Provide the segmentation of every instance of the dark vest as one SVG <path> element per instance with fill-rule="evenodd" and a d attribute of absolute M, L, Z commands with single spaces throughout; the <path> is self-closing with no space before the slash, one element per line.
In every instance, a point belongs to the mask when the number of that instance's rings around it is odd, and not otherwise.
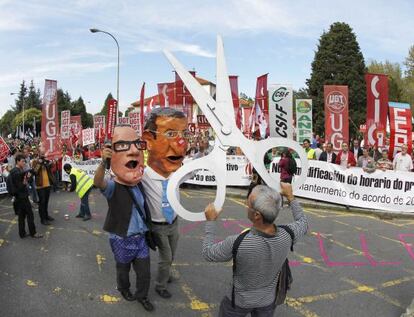
<path fill-rule="evenodd" d="M 109 208 L 108 211 L 103 228 L 107 232 L 115 234 L 122 237 L 126 237 L 131 217 L 132 211 L 133 201 L 130 194 L 128 192 L 128 186 L 123 185 L 115 182 L 114 192 L 111 198 L 107 200 Z M 144 200 L 144 212 L 147 219 L 144 220 L 148 228 L 148 220 L 151 224 L 151 218 L 149 210 L 146 202 L 144 188 L 139 182 L 138 186 L 143 196 Z"/>

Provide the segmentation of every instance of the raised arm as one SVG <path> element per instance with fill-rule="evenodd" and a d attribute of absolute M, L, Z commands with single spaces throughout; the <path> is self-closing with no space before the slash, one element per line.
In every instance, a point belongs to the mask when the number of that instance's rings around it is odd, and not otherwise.
<path fill-rule="evenodd" d="M 102 161 L 98 166 L 97 170 L 95 172 L 94 181 L 94 185 L 100 189 L 104 191 L 107 185 L 107 184 L 104 178 L 105 174 L 105 168 L 106 160 L 111 158 L 112 154 L 112 150 L 109 148 L 104 148 L 101 153 Z"/>

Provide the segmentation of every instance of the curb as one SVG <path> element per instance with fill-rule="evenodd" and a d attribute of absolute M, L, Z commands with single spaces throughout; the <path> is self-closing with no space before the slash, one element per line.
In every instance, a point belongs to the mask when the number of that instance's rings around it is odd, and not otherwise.
<path fill-rule="evenodd" d="M 392 212 L 380 210 L 359 208 L 351 206 L 347 206 L 334 204 L 330 204 L 304 198 L 298 198 L 298 199 L 304 207 L 319 209 L 337 211 L 360 214 L 371 215 L 376 216 L 381 219 L 390 220 L 395 218 L 400 219 L 414 219 L 414 213 Z M 226 191 L 226 197 L 246 199 L 247 189 L 246 192 L 240 192 Z"/>

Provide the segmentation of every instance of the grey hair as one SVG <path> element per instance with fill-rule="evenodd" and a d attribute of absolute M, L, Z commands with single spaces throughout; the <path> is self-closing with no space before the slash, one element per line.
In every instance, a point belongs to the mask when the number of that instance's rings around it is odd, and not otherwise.
<path fill-rule="evenodd" d="M 173 108 L 167 107 L 159 107 L 153 109 L 148 116 L 148 117 L 145 123 L 144 130 L 155 131 L 157 131 L 156 119 L 159 117 L 164 117 L 181 118 L 185 118 L 185 114 L 183 112 Z M 156 135 L 153 131 L 154 138 L 156 138 Z"/>
<path fill-rule="evenodd" d="M 251 195 L 251 207 L 262 215 L 264 223 L 270 224 L 274 222 L 278 215 L 281 208 L 282 202 L 281 195 L 275 190 L 267 186 L 263 185 L 258 185 L 253 188 Z"/>

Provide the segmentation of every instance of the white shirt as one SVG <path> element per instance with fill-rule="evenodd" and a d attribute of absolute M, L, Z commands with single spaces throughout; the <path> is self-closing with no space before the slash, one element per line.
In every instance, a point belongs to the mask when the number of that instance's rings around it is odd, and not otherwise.
<path fill-rule="evenodd" d="M 143 177 L 141 181 L 144 187 L 146 197 L 146 201 L 148 205 L 151 215 L 153 221 L 158 222 L 165 222 L 167 221 L 164 216 L 162 210 L 162 198 L 163 194 L 162 181 L 169 179 L 160 175 L 151 168 L 152 167 L 147 166 L 145 168 Z M 174 220 L 177 215 L 174 210 Z M 176 190 L 178 197 L 178 187 Z"/>
<path fill-rule="evenodd" d="M 413 162 L 410 155 L 408 154 L 402 155 L 402 153 L 400 152 L 396 154 L 393 161 L 394 170 L 401 171 L 411 171 L 413 168 Z"/>

